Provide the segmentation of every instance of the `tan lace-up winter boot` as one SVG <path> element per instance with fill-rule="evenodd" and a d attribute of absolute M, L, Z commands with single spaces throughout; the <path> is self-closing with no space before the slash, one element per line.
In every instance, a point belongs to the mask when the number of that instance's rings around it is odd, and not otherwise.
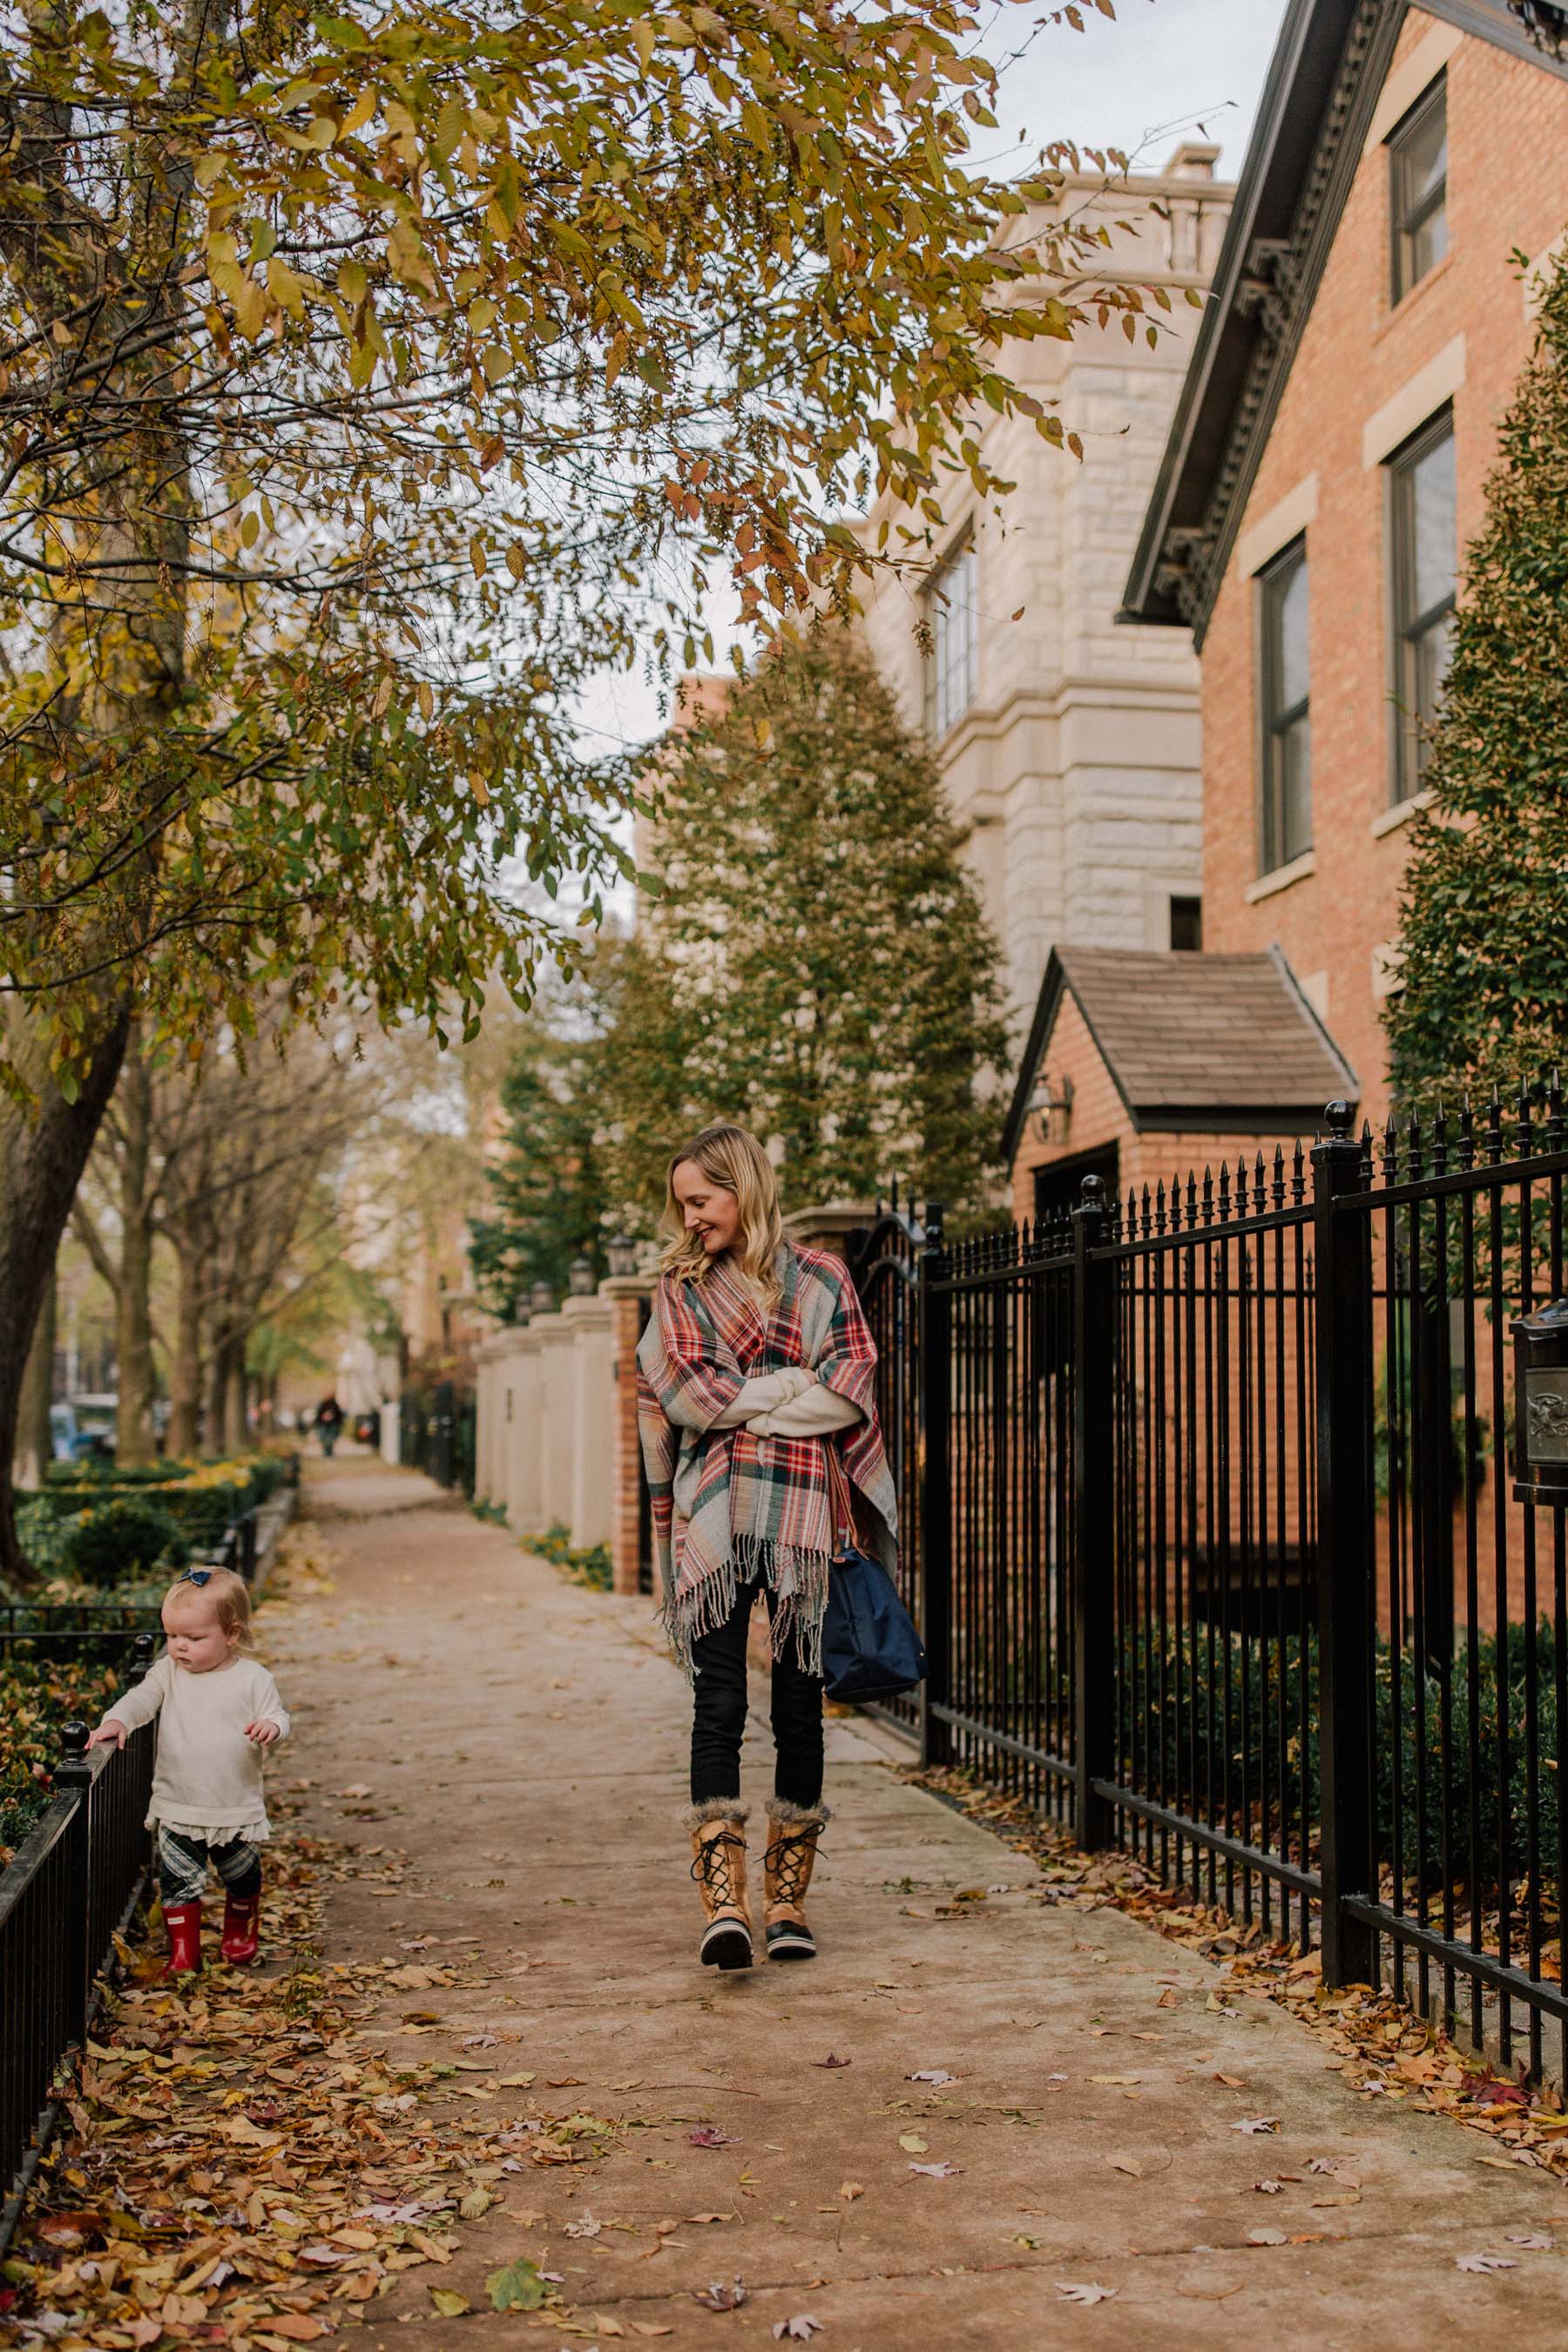
<path fill-rule="evenodd" d="M 693 1806 L 686 1817 L 692 1834 L 693 1861 L 690 1874 L 700 1890 L 706 1916 L 699 1954 L 701 1963 L 725 1969 L 749 1969 L 752 1964 L 752 1924 L 746 1873 L 745 1808 L 726 1798 Z"/>
<path fill-rule="evenodd" d="M 764 1850 L 764 1927 L 766 1956 L 771 1959 L 805 1959 L 816 1957 L 816 1940 L 805 1918 L 804 1906 L 812 1877 L 819 1836 L 830 1816 L 826 1807 L 805 1808 L 776 1798 L 768 1802 L 769 1839 Z"/>

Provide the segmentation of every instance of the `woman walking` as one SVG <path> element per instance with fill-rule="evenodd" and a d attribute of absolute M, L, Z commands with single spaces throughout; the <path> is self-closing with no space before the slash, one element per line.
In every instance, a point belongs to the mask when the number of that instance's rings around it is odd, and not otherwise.
<path fill-rule="evenodd" d="M 674 1154 L 668 1174 L 663 1269 L 652 1316 L 639 1348 L 639 1416 L 668 1634 L 693 1685 L 689 1829 L 705 1917 L 699 1957 L 722 1969 L 750 1968 L 754 1951 L 739 1764 L 746 1716 L 746 1643 L 752 1609 L 761 1591 L 770 1614 L 775 1775 L 763 1854 L 765 1951 L 770 1958 L 813 1958 L 816 1948 L 804 1908 L 826 1809 L 823 1803 L 822 1628 L 831 1559 L 843 1542 L 858 1538 L 891 1570 L 896 1560 L 896 1502 L 874 1409 L 876 1349 L 842 1262 L 784 1239 L 773 1169 L 759 1141 L 744 1129 L 722 1122 L 706 1129 Z"/>

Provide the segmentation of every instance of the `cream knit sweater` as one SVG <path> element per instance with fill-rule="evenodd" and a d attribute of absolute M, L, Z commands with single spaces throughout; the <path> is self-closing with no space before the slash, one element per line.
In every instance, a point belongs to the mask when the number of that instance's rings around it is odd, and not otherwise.
<path fill-rule="evenodd" d="M 245 1737 L 245 1725 L 256 1719 L 276 1722 L 284 1737 L 290 1727 L 272 1675 L 257 1659 L 241 1654 L 228 1665 L 196 1674 L 176 1665 L 165 1652 L 143 1678 L 112 1704 L 103 1720 L 120 1722 L 128 1731 L 158 1717 L 154 1780 L 146 1822 L 225 1844 L 238 1835 L 254 1843 L 269 1836 L 263 1793 L 263 1750 Z"/>

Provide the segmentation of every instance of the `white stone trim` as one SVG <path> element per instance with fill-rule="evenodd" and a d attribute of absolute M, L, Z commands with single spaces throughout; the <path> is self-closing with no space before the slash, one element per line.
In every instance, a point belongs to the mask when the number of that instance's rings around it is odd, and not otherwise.
<path fill-rule="evenodd" d="M 1256 904 L 1316 874 L 1315 850 L 1310 849 L 1293 860 L 1254 881 L 1244 892 L 1247 904 Z"/>
<path fill-rule="evenodd" d="M 1370 830 L 1373 838 L 1381 838 L 1402 827 L 1415 813 L 1430 805 L 1434 797 L 1430 789 L 1424 789 L 1384 810 L 1371 821 Z"/>
<path fill-rule="evenodd" d="M 1532 260 L 1522 277 L 1524 311 L 1527 321 L 1533 321 L 1540 314 L 1547 280 L 1554 272 L 1568 248 L 1568 226 L 1565 226 Z"/>
<path fill-rule="evenodd" d="M 1406 982 L 1403 968 L 1405 950 L 1397 941 L 1375 943 L 1371 951 L 1371 988 L 1373 1000 L 1379 1003 L 1402 992 Z"/>
<path fill-rule="evenodd" d="M 1363 470 L 1370 470 L 1380 464 L 1457 393 L 1466 379 L 1466 338 L 1461 332 L 1443 347 L 1363 425 Z"/>
<path fill-rule="evenodd" d="M 1242 577 L 1252 577 L 1279 552 L 1304 532 L 1318 515 L 1319 477 L 1315 470 L 1304 478 L 1276 504 L 1238 533 L 1235 561 Z"/>
<path fill-rule="evenodd" d="M 1169 950 L 1170 903 L 1175 897 L 1203 898 L 1201 873 L 1195 869 L 1183 876 L 1173 869 L 1163 869 L 1144 876 L 1145 946 L 1151 950 Z"/>
<path fill-rule="evenodd" d="M 1327 969 L 1321 969 L 1310 974 L 1297 977 L 1297 988 L 1326 1032 L 1330 1028 L 1331 976 Z"/>
<path fill-rule="evenodd" d="M 1402 62 L 1395 66 L 1385 79 L 1363 150 L 1363 158 L 1381 146 L 1442 70 L 1466 37 L 1458 28 L 1440 24 L 1433 26 Z"/>

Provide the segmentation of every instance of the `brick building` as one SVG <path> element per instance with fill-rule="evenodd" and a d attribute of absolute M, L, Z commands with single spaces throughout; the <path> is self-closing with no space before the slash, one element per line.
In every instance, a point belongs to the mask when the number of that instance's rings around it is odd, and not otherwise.
<path fill-rule="evenodd" d="M 1060 201 L 1103 225 L 1110 241 L 1099 266 L 1104 281 L 1161 288 L 1171 300 L 1156 345 L 1126 339 L 1119 314 L 1063 341 L 1048 337 L 1008 347 L 1003 362 L 1013 375 L 1083 437 L 1082 463 L 1048 446 L 1027 417 L 983 420 L 987 458 L 1016 486 L 994 513 L 958 475 L 943 486 L 944 522 L 936 543 L 915 549 L 916 572 L 885 572 L 861 588 L 864 636 L 911 724 L 927 729 L 1004 953 L 1007 995 L 1019 1035 L 1026 1026 L 1051 947 L 1060 940 L 1163 949 L 1189 938 L 1200 881 L 1198 678 L 1186 632 L 1131 632 L 1114 625 L 1121 587 L 1201 316 L 1184 298 L 1206 287 L 1219 251 L 1232 191 L 1214 178 L 1215 147 L 1182 146 L 1162 172 L 1109 184 L 1089 176 L 1067 180 Z M 872 509 L 862 535 L 875 544 L 884 526 L 925 531 L 920 518 L 886 499 Z M 1050 215 L 1037 205 L 1011 232 L 1021 242 L 1047 229 Z"/>
<path fill-rule="evenodd" d="M 1398 980 L 1398 902 L 1409 814 L 1421 804 L 1423 729 L 1439 692 L 1464 545 L 1479 525 L 1497 422 L 1532 346 L 1535 274 L 1568 232 L 1568 8 L 1497 0 L 1291 0 L 1237 192 L 1229 234 L 1128 585 L 1128 620 L 1190 626 L 1202 654 L 1205 947 L 1231 953 L 1278 950 L 1356 1077 L 1363 1111 L 1377 1122 L 1389 1106 L 1381 1007 Z"/>
<path fill-rule="evenodd" d="M 1279 953 L 1191 954 L 1067 947 L 1053 950 L 1008 1119 L 1005 1151 L 1013 1174 L 1013 1210 L 1019 1219 L 1049 1219 L 1076 1205 L 1083 1176 L 1095 1173 L 1112 1194 L 1143 1193 L 1246 1159 L 1249 1180 L 1260 1151 L 1271 1175 L 1275 1152 L 1313 1130 L 1328 1100 L 1354 1092 L 1353 1078 Z"/>

